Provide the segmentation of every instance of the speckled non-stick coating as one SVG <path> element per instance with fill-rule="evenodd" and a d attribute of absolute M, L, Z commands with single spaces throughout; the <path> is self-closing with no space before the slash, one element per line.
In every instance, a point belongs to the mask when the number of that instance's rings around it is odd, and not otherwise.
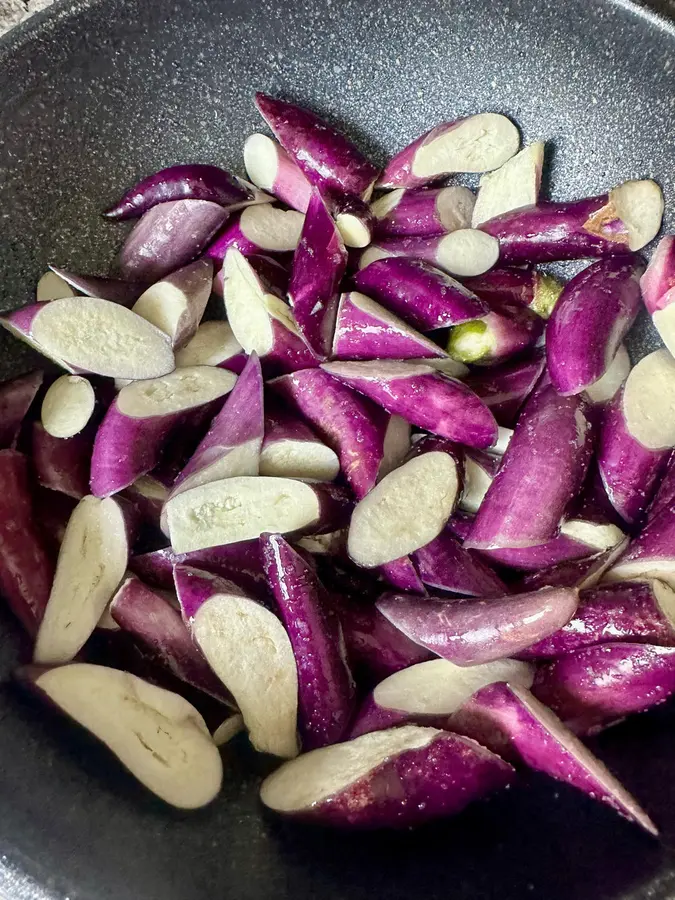
<path fill-rule="evenodd" d="M 479 110 L 501 110 L 519 121 L 526 139 L 544 138 L 551 163 L 545 190 L 558 199 L 599 192 L 629 177 L 655 176 L 665 189 L 668 228 L 675 226 L 675 31 L 663 18 L 616 0 L 185 0 L 97 0 L 60 3 L 0 44 L 0 310 L 25 303 L 47 262 L 103 273 L 126 229 L 103 222 L 97 214 L 139 176 L 176 161 L 207 160 L 241 172 L 243 139 L 261 125 L 250 100 L 257 88 L 310 103 L 359 139 L 378 161 L 439 120 Z M 211 808 L 195 814 L 179 815 L 151 799 L 67 729 L 27 704 L 8 686 L 0 688 L 0 894 L 14 899 L 46 896 L 87 900 L 485 900 L 598 900 L 675 897 L 675 717 L 665 707 L 602 736 L 597 749 L 645 805 L 665 834 L 662 846 L 570 789 L 535 777 L 452 821 L 409 835 L 345 836 L 284 825 L 260 813 L 255 787 L 267 764 L 246 754 L 244 740 L 225 752 L 227 775 L 223 795 Z M 19 656 L 19 633 L 5 617 L 0 620 L 0 675 L 7 676 Z M 29 353 L 3 334 L 0 350 L 1 376 L 30 364 Z M 632 350 L 642 353 L 654 338 L 644 324 Z"/>

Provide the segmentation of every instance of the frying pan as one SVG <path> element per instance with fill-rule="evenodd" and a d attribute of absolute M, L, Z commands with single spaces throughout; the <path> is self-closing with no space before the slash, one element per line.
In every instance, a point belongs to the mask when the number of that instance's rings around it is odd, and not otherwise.
<path fill-rule="evenodd" d="M 506 112 L 521 125 L 526 140 L 545 137 L 550 143 L 546 191 L 561 199 L 599 192 L 627 178 L 653 176 L 662 183 L 673 229 L 675 153 L 675 30 L 666 17 L 675 8 L 665 1 L 648 7 L 614 0 L 303 0 L 67 0 L 0 41 L 0 310 L 24 304 L 48 262 L 92 272 L 105 272 L 123 232 L 100 219 L 98 212 L 140 176 L 177 161 L 205 161 L 240 170 L 242 141 L 261 125 L 250 99 L 256 88 L 305 102 L 348 130 L 378 161 L 438 121 L 483 109 Z M 226 753 L 227 780 L 219 801 L 202 812 L 181 815 L 150 798 L 70 731 L 30 706 L 7 685 L 0 688 L 0 893 L 13 900 L 48 898 L 112 900 L 311 900 L 487 900 L 591 900 L 675 897 L 675 713 L 666 706 L 604 734 L 594 748 L 644 804 L 662 829 L 663 842 L 653 841 L 610 811 L 563 786 L 534 776 L 453 820 L 410 834 L 343 835 L 282 824 L 260 812 L 256 787 L 268 764 L 246 751 L 245 740 Z M 20 634 L 0 611 L 0 675 L 5 682 L 21 652 Z M 30 352 L 4 336 L 0 348 L 0 376 L 31 366 Z M 635 356 L 654 346 L 654 335 L 643 321 L 631 348 Z"/>

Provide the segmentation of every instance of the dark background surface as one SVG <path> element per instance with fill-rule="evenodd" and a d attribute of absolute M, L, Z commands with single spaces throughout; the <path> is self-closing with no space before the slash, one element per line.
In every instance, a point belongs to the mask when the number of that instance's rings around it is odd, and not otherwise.
<path fill-rule="evenodd" d="M 257 88 L 310 103 L 362 141 L 378 161 L 438 121 L 485 109 L 507 112 L 521 125 L 525 139 L 545 138 L 552 163 L 544 183 L 551 197 L 566 198 L 599 192 L 629 177 L 654 176 L 663 187 L 673 229 L 675 154 L 675 30 L 666 20 L 628 3 L 593 0 L 485 0 L 318 0 L 304 4 L 272 0 L 87 0 L 61 3 L 0 42 L 0 310 L 24 304 L 48 262 L 104 273 L 125 229 L 102 222 L 97 213 L 139 177 L 175 161 L 216 162 L 241 173 L 243 139 L 261 126 L 250 99 Z M 178 814 L 149 797 L 91 747 L 7 685 L 0 688 L 0 881 L 0 892 L 13 900 L 46 896 L 82 900 L 265 900 L 269 898 L 344 900 L 487 900 L 596 900 L 675 897 L 675 708 L 664 707 L 602 735 L 595 747 L 663 829 L 661 844 L 564 786 L 535 777 L 449 821 L 412 834 L 348 836 L 282 824 L 260 813 L 256 788 L 266 762 L 252 758 L 242 739 L 226 751 L 226 787 L 214 806 L 195 814 Z M 19 634 L 0 611 L 0 678 L 6 679 L 20 655 Z M 30 366 L 30 353 L 4 334 L 0 339 L 0 375 Z M 644 322 L 631 349 L 637 355 L 654 342 Z"/>

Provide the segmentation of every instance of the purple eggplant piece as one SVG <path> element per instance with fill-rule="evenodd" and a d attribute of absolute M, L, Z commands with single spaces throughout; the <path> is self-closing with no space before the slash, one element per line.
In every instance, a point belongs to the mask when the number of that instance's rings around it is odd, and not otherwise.
<path fill-rule="evenodd" d="M 640 307 L 639 279 L 644 271 L 644 264 L 638 255 L 630 254 L 595 262 L 569 281 L 563 290 L 549 321 L 546 334 L 547 361 L 550 378 L 557 391 L 566 396 L 578 393 L 592 385 L 605 374 L 615 356 L 620 345 L 636 318 Z"/>
<path fill-rule="evenodd" d="M 448 521 L 447 528 L 452 535 L 459 541 L 463 543 L 468 537 L 474 522 L 475 516 L 458 508 L 453 514 Z"/>
<path fill-rule="evenodd" d="M 615 398 L 629 374 L 632 366 L 629 354 L 625 344 L 621 344 L 603 376 L 585 389 L 585 396 L 594 409 L 590 411 L 598 424 L 601 420 L 605 407 Z"/>
<path fill-rule="evenodd" d="M 355 685 L 347 664 L 339 618 L 326 599 L 325 590 L 308 564 L 281 536 L 268 534 L 261 537 L 261 555 L 271 590 L 290 638 L 298 670 L 299 698 L 299 725 L 304 751 L 336 743 L 342 739 L 348 727 L 355 699 Z"/>
<path fill-rule="evenodd" d="M 647 269 L 641 279 L 640 286 L 644 303 L 655 327 L 669 351 L 673 353 L 675 349 L 675 323 L 672 305 L 675 300 L 675 236 L 667 235 L 660 240 L 652 256 Z"/>
<path fill-rule="evenodd" d="M 223 262 L 228 251 L 233 248 L 246 257 L 253 255 L 284 254 L 293 252 L 297 247 L 303 225 L 304 216 L 296 211 L 289 211 L 268 205 L 256 205 L 246 209 L 236 218 L 228 222 L 209 245 L 205 255 L 217 263 Z"/>
<path fill-rule="evenodd" d="M 662 702 L 675 693 L 675 648 L 633 643 L 609 643 L 595 645 L 561 657 L 543 665 L 538 669 L 532 689 L 533 694 L 556 713 L 575 733 L 583 735 L 597 732 L 631 714 L 641 712 Z"/>
<path fill-rule="evenodd" d="M 393 157 L 386 166 L 377 184 L 377 188 L 408 187 L 417 187 L 451 174 L 466 172 L 484 172 L 499 168 L 518 151 L 520 143 L 519 133 L 514 124 L 504 116 L 492 113 L 483 113 L 439 124 L 418 138 Z"/>
<path fill-rule="evenodd" d="M 306 369 L 273 380 L 269 385 L 273 390 L 302 414 L 327 444 L 338 455 L 343 474 L 358 500 L 366 495 L 376 482 L 383 455 L 384 442 L 389 416 L 375 404 L 319 369 Z"/>
<path fill-rule="evenodd" d="M 365 249 L 358 262 L 359 268 L 364 269 L 374 262 L 393 257 L 421 260 L 451 275 L 461 278 L 475 277 L 486 272 L 496 264 L 499 258 L 499 243 L 495 238 L 481 230 L 467 228 L 457 230 L 445 235 L 433 237 L 403 237 L 378 240 Z"/>
<path fill-rule="evenodd" d="M 354 276 L 354 285 L 358 290 L 373 298 L 414 327 L 422 331 L 428 331 L 476 319 L 488 312 L 489 306 L 448 275 L 423 261 L 396 257 L 390 257 L 372 263 Z"/>
<path fill-rule="evenodd" d="M 492 446 L 497 438 L 497 425 L 491 412 L 475 394 L 458 381 L 446 377 L 427 366 L 414 362 L 378 361 L 335 363 L 324 364 L 322 368 L 336 379 L 362 393 L 392 414 L 400 415 L 412 424 L 443 437 L 481 449 Z"/>
<path fill-rule="evenodd" d="M 367 160 L 350 141 L 313 112 L 286 101 L 276 99 L 259 92 L 255 97 L 256 106 L 281 145 L 296 163 L 310 182 L 322 192 L 333 192 L 367 198 L 378 175 L 378 169 Z"/>
<path fill-rule="evenodd" d="M 576 613 L 559 631 L 534 644 L 518 655 L 523 659 L 542 659 L 553 658 L 575 652 L 591 645 L 625 641 L 633 643 L 644 643 L 662 646 L 675 646 L 675 592 L 666 584 L 655 579 L 648 583 L 628 582 L 605 585 L 582 591 Z"/>
<path fill-rule="evenodd" d="M 526 547 L 543 543 L 554 538 L 566 507 L 581 488 L 592 454 L 592 431 L 585 415 L 585 401 L 579 397 L 563 398 L 549 385 L 541 388 L 531 397 L 521 415 L 498 472 L 478 512 L 466 547 L 483 550 Z"/>
<path fill-rule="evenodd" d="M 31 449 L 32 463 L 38 483 L 44 487 L 62 493 L 79 500 L 89 492 L 90 467 L 95 431 L 87 429 L 70 438 L 56 438 L 49 434 L 39 422 L 32 422 Z"/>
<path fill-rule="evenodd" d="M 150 285 L 150 281 L 123 281 L 119 279 L 97 276 L 79 275 L 50 265 L 51 270 L 82 295 L 104 299 L 126 307 L 131 308 L 138 299 Z"/>
<path fill-rule="evenodd" d="M 0 384 L 0 449 L 15 448 L 25 417 L 43 383 L 44 374 L 40 369 L 18 377 Z"/>
<path fill-rule="evenodd" d="M 657 495 L 645 526 L 641 532 L 629 545 L 625 552 L 605 576 L 605 581 L 646 580 L 657 578 L 675 588 L 675 499 L 672 493 L 672 477 L 665 476 L 663 483 L 666 494 L 662 499 Z"/>
<path fill-rule="evenodd" d="M 314 191 L 307 210 L 299 244 L 294 256 L 288 294 L 300 332 L 317 357 L 325 360 L 330 354 L 337 311 L 339 286 L 345 271 L 347 257 L 342 239 L 318 191 Z"/>
<path fill-rule="evenodd" d="M 253 254 L 246 257 L 249 264 L 261 280 L 264 285 L 268 286 L 272 293 L 280 297 L 286 295 L 290 274 L 286 265 L 269 255 L 263 254 Z M 225 273 L 223 267 L 214 277 L 213 286 L 213 293 L 222 298 L 224 297 L 224 281 Z"/>
<path fill-rule="evenodd" d="M 246 171 L 251 181 L 259 188 L 272 194 L 284 204 L 302 213 L 307 211 L 313 188 L 310 182 L 282 146 L 268 136 L 260 134 L 253 134 L 246 141 L 244 147 L 244 156 Z"/>
<path fill-rule="evenodd" d="M 337 454 L 321 441 L 306 423 L 280 404 L 267 397 L 265 403 L 264 436 L 260 460 L 260 475 L 277 476 L 320 481 L 333 481 L 339 474 L 340 466 Z"/>
<path fill-rule="evenodd" d="M 595 587 L 606 573 L 622 555 L 630 540 L 626 537 L 615 546 L 582 559 L 566 561 L 551 567 L 542 569 L 525 575 L 519 582 L 519 590 L 525 591 L 536 590 L 546 587 L 575 587 L 581 589 Z"/>
<path fill-rule="evenodd" d="M 199 256 L 215 233 L 224 223 L 229 214 L 220 206 L 207 200 L 179 200 L 166 203 L 160 203 L 144 214 L 127 238 L 119 256 L 120 273 L 125 280 L 155 282 Z"/>
<path fill-rule="evenodd" d="M 405 556 L 384 564 L 379 567 L 379 571 L 384 580 L 394 587 L 405 592 L 424 595 L 426 591 L 414 561 L 409 556 Z"/>
<path fill-rule="evenodd" d="M 138 512 L 141 522 L 148 524 L 156 528 L 161 528 L 161 516 L 164 505 L 168 498 L 171 484 L 171 480 L 161 479 L 151 474 L 139 478 L 122 493 L 124 497 Z"/>
<path fill-rule="evenodd" d="M 470 189 L 459 185 L 450 186 L 434 189 L 409 190 L 399 189 L 386 194 L 371 204 L 371 209 L 376 220 L 375 237 L 380 238 L 404 236 L 437 236 L 459 229 L 471 227 L 472 214 L 476 197 Z"/>
<path fill-rule="evenodd" d="M 552 276 L 528 267 L 526 268 L 496 268 L 482 275 L 464 280 L 465 287 L 481 298 L 488 302 L 501 299 L 529 308 L 543 318 L 548 319 L 564 286 Z"/>
<path fill-rule="evenodd" d="M 654 238 L 660 228 L 663 211 L 663 197 L 660 188 L 652 181 L 627 181 L 606 194 L 581 200 L 555 203 L 547 202 L 506 213 L 482 224 L 480 229 L 500 240 L 500 261 L 504 266 L 622 255 L 630 250 L 637 251 Z"/>
<path fill-rule="evenodd" d="M 423 582 L 429 587 L 471 597 L 501 596 L 509 592 L 507 587 L 476 552 L 464 549 L 453 531 L 453 525 L 449 524 L 437 538 L 414 553 L 414 559 Z M 459 514 L 455 513 L 454 518 Z"/>
<path fill-rule="evenodd" d="M 202 164 L 183 164 L 169 167 L 143 179 L 122 196 L 119 202 L 103 213 L 109 219 L 122 220 L 138 217 L 160 203 L 183 200 L 194 200 L 209 201 L 225 207 L 243 203 L 252 199 L 252 193 L 236 178 L 217 166 Z"/>
<path fill-rule="evenodd" d="M 638 824 L 651 834 L 656 835 L 658 830 L 636 801 L 606 768 L 553 713 L 542 704 L 526 688 L 500 682 L 485 687 L 475 693 L 451 719 L 450 728 L 475 740 L 516 765 L 521 764 L 577 788 L 590 797 L 604 802 L 621 815 Z"/>
<path fill-rule="evenodd" d="M 346 247 L 353 248 L 365 248 L 371 243 L 374 226 L 374 218 L 368 203 L 359 196 L 333 192 L 323 192 L 322 196 L 328 209 L 335 220 L 335 224 Z"/>
<path fill-rule="evenodd" d="M 541 317 L 527 308 L 504 300 L 492 299 L 490 303 L 491 309 L 487 314 L 478 319 L 452 327 L 448 336 L 447 351 L 452 358 L 463 363 L 471 363 L 482 366 L 498 364 L 533 347 L 542 335 L 545 323 Z"/>
<path fill-rule="evenodd" d="M 530 358 L 523 361 L 509 362 L 482 372 L 472 373 L 465 379 L 465 383 L 477 394 L 491 410 L 500 424 L 510 426 L 514 425 L 521 408 L 534 389 L 541 376 L 546 363 L 545 354 L 536 350 Z"/>
<path fill-rule="evenodd" d="M 493 172 L 487 173 L 480 178 L 477 198 L 472 217 L 472 225 L 475 227 L 497 216 L 515 209 L 526 207 L 537 203 L 540 192 L 545 149 L 544 141 L 537 141 L 527 146 Z"/>
<path fill-rule="evenodd" d="M 460 666 L 471 666 L 513 656 L 562 628 L 574 615 L 579 599 L 578 590 L 569 588 L 546 588 L 539 591 L 490 599 L 463 599 L 421 598 L 403 594 L 386 594 L 378 600 L 377 607 L 390 621 L 410 638 L 438 655 Z"/>

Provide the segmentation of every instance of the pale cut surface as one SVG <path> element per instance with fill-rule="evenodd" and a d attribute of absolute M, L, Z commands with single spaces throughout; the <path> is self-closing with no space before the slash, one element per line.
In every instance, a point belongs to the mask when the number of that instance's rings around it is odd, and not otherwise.
<path fill-rule="evenodd" d="M 514 124 L 504 116 L 492 112 L 468 117 L 438 137 L 421 146 L 414 155 L 411 171 L 414 176 L 421 178 L 431 178 L 438 175 L 457 173 L 478 173 L 492 170 L 501 166 L 517 152 L 520 144 L 520 136 Z"/>
<path fill-rule="evenodd" d="M 500 457 L 504 455 L 515 430 L 500 426 L 499 425 L 497 442 L 485 451 L 486 452 L 491 455 Z"/>
<path fill-rule="evenodd" d="M 321 366 L 326 371 L 339 377 L 340 375 L 350 378 L 364 378 L 376 380 L 391 380 L 399 378 L 408 378 L 430 374 L 432 369 L 427 360 L 413 361 L 385 360 L 368 360 L 364 361 L 326 363 Z"/>
<path fill-rule="evenodd" d="M 216 729 L 213 733 L 212 737 L 213 741 L 217 747 L 223 746 L 233 739 L 235 736 L 245 730 L 244 720 L 241 714 L 237 713 L 224 720 Z"/>
<path fill-rule="evenodd" d="M 385 433 L 382 457 L 376 480 L 381 481 L 385 476 L 401 465 L 411 448 L 411 426 L 406 420 L 397 415 L 391 415 Z"/>
<path fill-rule="evenodd" d="M 440 351 L 439 346 L 414 329 L 403 320 L 378 303 L 362 293 L 353 291 L 348 296 L 352 304 L 358 309 L 381 322 L 399 334 L 405 334 L 419 344 L 420 358 L 425 358 L 428 352 L 429 357 L 437 357 Z M 363 336 L 367 338 L 368 332 L 366 328 Z"/>
<path fill-rule="evenodd" d="M 70 661 L 80 650 L 95 628 L 105 608 L 125 574 L 128 557 L 128 545 L 124 518 L 117 503 L 111 498 L 100 500 L 88 495 L 80 501 L 70 517 L 61 546 L 53 585 L 36 641 L 33 661 L 43 664 L 56 664 Z"/>
<path fill-rule="evenodd" d="M 72 375 L 62 375 L 52 384 L 46 393 L 41 408 L 41 422 L 47 433 L 57 438 L 69 438 L 79 433 L 89 421 L 93 413 L 96 402 L 95 394 L 90 382 L 84 377 Z"/>
<path fill-rule="evenodd" d="M 346 529 L 319 535 L 312 535 L 301 538 L 296 543 L 297 546 L 313 554 L 328 555 L 334 554 L 344 549 L 346 545 L 347 531 Z"/>
<path fill-rule="evenodd" d="M 139 316 L 118 304 L 95 298 L 74 297 L 51 301 L 34 318 L 30 336 L 48 355 L 66 361 L 70 367 L 114 378 L 143 379 L 159 377 L 173 370 L 174 358 L 170 340 L 167 335 Z"/>
<path fill-rule="evenodd" d="M 587 545 L 597 552 L 611 549 L 624 540 L 625 535 L 615 524 L 600 524 L 584 520 L 575 520 L 571 519 L 562 524 L 560 531 L 563 535 Z"/>
<path fill-rule="evenodd" d="M 671 303 L 662 309 L 655 311 L 652 315 L 652 321 L 667 348 L 672 354 L 675 353 L 675 303 Z"/>
<path fill-rule="evenodd" d="M 507 659 L 462 668 L 444 659 L 437 659 L 412 666 L 393 674 L 378 684 L 373 691 L 373 699 L 379 707 L 418 715 L 451 715 L 476 691 L 489 684 L 503 681 L 529 688 L 533 683 L 535 668 L 529 663 Z"/>
<path fill-rule="evenodd" d="M 336 478 L 340 469 L 338 457 L 329 447 L 317 441 L 288 440 L 284 439 L 269 444 L 262 449 L 260 456 L 260 475 L 276 477 L 281 477 L 320 482 L 330 482 Z"/>
<path fill-rule="evenodd" d="M 476 201 L 475 195 L 469 188 L 458 185 L 453 185 L 443 189 L 439 194 L 436 201 L 436 208 L 439 220 L 447 232 L 471 227 L 472 215 Z"/>
<path fill-rule="evenodd" d="M 206 805 L 219 793 L 222 780 L 222 764 L 219 753 L 200 714 L 193 706 L 177 694 L 155 686 L 127 672 L 89 664 L 74 664 L 48 670 L 37 678 L 36 684 L 59 708 L 105 744 L 143 785 L 166 802 L 178 808 L 193 809 Z"/>
<path fill-rule="evenodd" d="M 54 272 L 48 271 L 38 280 L 36 291 L 36 302 L 48 302 L 52 300 L 77 296 L 76 292 L 67 282 Z"/>
<path fill-rule="evenodd" d="M 228 322 L 220 320 L 206 322 L 200 325 L 192 339 L 176 353 L 176 366 L 181 367 L 206 365 L 211 366 L 216 366 L 244 351 L 234 336 L 232 329 Z"/>
<path fill-rule="evenodd" d="M 289 637 L 280 620 L 257 602 L 244 597 L 230 594 L 215 594 L 199 608 L 192 621 L 192 633 L 212 669 L 232 694 L 242 715 L 252 744 L 257 750 L 288 758 L 298 754 L 297 727 L 297 700 L 298 690 L 297 669 Z"/>
<path fill-rule="evenodd" d="M 164 501 L 168 498 L 169 492 L 167 487 L 157 479 L 148 475 L 142 476 L 133 483 L 133 487 L 139 494 L 148 499 Z"/>
<path fill-rule="evenodd" d="M 619 217 L 627 226 L 629 239 L 628 244 L 630 250 L 638 251 L 652 240 L 657 234 L 661 226 L 664 208 L 664 201 L 661 189 L 653 180 L 630 180 L 611 190 L 609 197 Z"/>
<path fill-rule="evenodd" d="M 354 248 L 364 248 L 370 243 L 371 237 L 371 232 L 366 222 L 357 216 L 351 213 L 339 213 L 336 218 L 335 223 L 346 246 Z"/>
<path fill-rule="evenodd" d="M 244 145 L 244 165 L 250 181 L 259 188 L 266 191 L 273 191 L 278 169 L 278 158 L 276 144 L 272 139 L 265 135 L 256 133 L 249 136 Z"/>
<path fill-rule="evenodd" d="M 166 504 L 167 522 L 174 551 L 180 553 L 246 540 L 256 539 L 264 532 L 285 534 L 308 527 L 319 519 L 320 508 L 316 493 L 307 483 L 292 479 L 242 476 L 213 482 L 176 495 Z"/>
<path fill-rule="evenodd" d="M 467 228 L 451 232 L 440 241 L 436 255 L 436 259 L 439 266 L 454 275 L 461 277 L 473 277 L 484 273 L 495 265 L 499 257 L 499 243 L 497 239 L 483 232 L 473 229 Z"/>
<path fill-rule="evenodd" d="M 650 581 L 657 579 L 675 590 L 675 550 L 670 558 L 629 561 L 624 563 L 620 562 L 604 574 L 602 582 L 633 581 Z"/>
<path fill-rule="evenodd" d="M 258 276 L 243 255 L 237 249 L 229 249 L 225 257 L 223 290 L 226 312 L 235 339 L 247 353 L 255 352 L 263 358 L 274 346 L 274 328 L 266 303 L 266 293 Z"/>
<path fill-rule="evenodd" d="M 398 206 L 405 193 L 405 189 L 399 188 L 386 193 L 371 204 L 370 208 L 373 215 L 376 219 L 381 219 Z"/>
<path fill-rule="evenodd" d="M 675 592 L 671 586 L 655 578 L 652 584 L 652 588 L 658 608 L 671 626 L 675 629 Z"/>
<path fill-rule="evenodd" d="M 602 377 L 585 389 L 585 394 L 592 403 L 597 404 L 605 403 L 613 398 L 629 374 L 631 369 L 630 357 L 624 344 L 621 343 L 613 360 Z"/>
<path fill-rule="evenodd" d="M 188 301 L 184 292 L 168 281 L 159 281 L 146 290 L 136 302 L 132 309 L 135 313 L 150 322 L 174 340 L 177 334 L 181 320 L 188 310 Z"/>
<path fill-rule="evenodd" d="M 412 459 L 385 477 L 354 509 L 349 530 L 348 547 L 349 555 L 357 564 L 367 568 L 372 568 L 400 558 L 426 545 L 441 532 L 454 508 L 459 485 L 457 467 L 453 458 L 442 452 L 430 452 Z"/>
<path fill-rule="evenodd" d="M 459 503 L 460 507 L 471 514 L 477 512 L 493 479 L 486 470 L 467 455 L 464 462 L 464 486 Z"/>
<path fill-rule="evenodd" d="M 244 236 L 258 247 L 264 250 L 275 252 L 289 252 L 295 250 L 299 242 L 304 220 L 303 214 L 293 210 L 285 211 L 267 204 L 247 207 L 241 214 L 239 226 Z"/>
<path fill-rule="evenodd" d="M 418 365 L 426 365 L 451 377 L 460 379 L 469 373 L 467 366 L 460 362 L 455 360 L 449 357 L 432 358 L 408 361 Z"/>
<path fill-rule="evenodd" d="M 237 380 L 237 376 L 227 370 L 205 366 L 179 368 L 161 378 L 134 382 L 122 388 L 117 397 L 117 408 L 123 415 L 134 418 L 148 418 L 173 414 L 198 407 L 215 400 L 229 393 Z"/>
<path fill-rule="evenodd" d="M 626 381 L 623 396 L 623 413 L 628 429 L 633 437 L 648 449 L 656 450 L 667 449 L 675 446 L 675 361 L 667 349 L 662 348 L 646 356 L 634 367 Z"/>
<path fill-rule="evenodd" d="M 377 245 L 373 245 L 364 250 L 359 259 L 358 269 L 363 269 L 372 263 L 382 259 L 391 257 L 392 255 L 396 255 Z"/>
<path fill-rule="evenodd" d="M 405 726 L 400 728 L 374 732 L 343 743 L 314 750 L 284 765 L 263 782 L 260 795 L 262 802 L 270 809 L 288 813 L 305 810 L 345 790 L 390 759 L 408 751 L 426 747 L 443 732 L 436 729 L 413 726 Z"/>
<path fill-rule="evenodd" d="M 544 142 L 535 142 L 519 152 L 498 169 L 481 177 L 478 195 L 473 212 L 472 225 L 475 229 L 484 222 L 504 213 L 537 203 L 544 155 Z"/>
<path fill-rule="evenodd" d="M 201 467 L 183 481 L 176 489 L 180 492 L 218 480 L 239 476 L 255 476 L 259 474 L 259 462 L 260 440 L 254 439 L 230 449 L 217 458 L 210 465 Z"/>

